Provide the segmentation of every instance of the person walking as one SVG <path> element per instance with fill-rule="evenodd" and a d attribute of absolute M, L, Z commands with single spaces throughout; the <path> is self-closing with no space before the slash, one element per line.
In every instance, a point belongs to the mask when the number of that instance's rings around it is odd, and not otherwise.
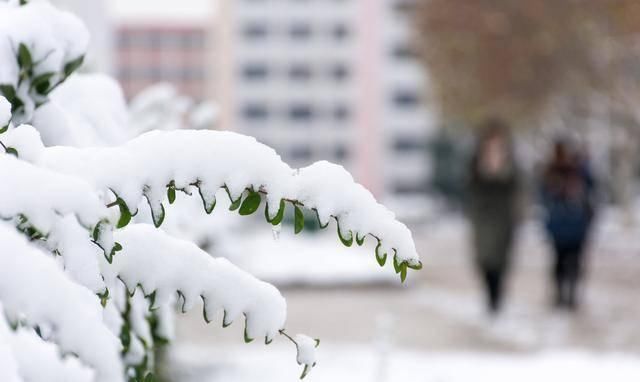
<path fill-rule="evenodd" d="M 585 246 L 595 212 L 594 193 L 594 182 L 590 167 L 585 155 L 571 150 L 567 142 L 560 140 L 555 143 L 550 159 L 544 170 L 542 181 L 542 203 L 546 213 L 545 225 L 553 247 L 554 259 L 551 271 L 555 291 L 553 303 L 558 308 L 563 308 L 574 310 L 577 306 L 578 285 L 583 271 L 583 262 Z"/>
<path fill-rule="evenodd" d="M 519 171 L 514 157 L 507 125 L 498 120 L 492 120 L 485 125 L 477 142 L 475 152 L 470 164 L 467 209 L 471 225 L 475 265 L 481 282 L 485 291 L 488 310 L 493 315 L 500 310 L 503 298 L 503 287 L 505 278 L 509 268 L 514 233 L 519 219 Z"/>

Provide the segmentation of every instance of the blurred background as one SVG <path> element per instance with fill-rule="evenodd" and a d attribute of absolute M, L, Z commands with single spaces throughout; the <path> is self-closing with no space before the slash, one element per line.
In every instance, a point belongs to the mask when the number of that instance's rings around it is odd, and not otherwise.
<path fill-rule="evenodd" d="M 640 172 L 640 3 L 633 0 L 575 1 L 435 0 L 51 0 L 85 19 L 93 38 L 85 72 L 104 72 L 116 77 L 128 102 L 128 125 L 136 134 L 152 129 L 191 128 L 229 130 L 247 134 L 276 149 L 291 167 L 303 167 L 321 159 L 340 163 L 411 228 L 425 267 L 402 285 L 390 268 L 378 268 L 370 241 L 362 248 L 344 248 L 332 233 L 321 233 L 310 218 L 303 236 L 294 238 L 291 225 L 281 230 L 218 208 L 211 217 L 203 216 L 191 199 L 182 196 L 164 226 L 173 234 L 194 240 L 214 256 L 224 256 L 255 275 L 280 287 L 289 305 L 288 330 L 322 338 L 318 367 L 307 378 L 311 381 L 565 381 L 640 381 L 640 255 L 638 183 Z M 242 324 L 225 329 L 204 323 L 196 309 L 187 315 L 176 315 L 176 340 L 162 360 L 166 381 L 294 381 L 299 375 L 294 349 L 282 339 L 273 345 L 242 344 Z M 548 203 L 545 180 L 554 168 L 553 143 L 560 138 L 580 156 L 578 179 L 589 179 L 588 231 L 574 255 L 580 257 L 579 304 L 558 302 L 557 289 L 560 249 L 552 224 L 556 204 Z M 476 141 L 495 120 L 504 128 L 505 173 L 517 180 L 518 218 L 504 222 L 491 219 L 511 201 L 512 194 L 502 194 L 502 173 L 486 180 L 480 192 L 473 188 L 474 172 L 484 175 L 481 144 Z M 504 267 L 500 266 L 502 296 L 499 309 L 487 309 L 478 235 L 482 227 L 507 227 Z M 469 199 L 485 203 L 485 221 L 469 215 Z M 497 237 L 494 229 L 482 236 Z"/>

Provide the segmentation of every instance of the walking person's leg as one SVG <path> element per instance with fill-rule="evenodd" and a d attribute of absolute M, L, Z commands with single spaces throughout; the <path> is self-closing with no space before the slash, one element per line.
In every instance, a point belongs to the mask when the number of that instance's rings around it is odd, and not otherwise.
<path fill-rule="evenodd" d="M 500 271 L 496 269 L 486 269 L 485 272 L 486 283 L 488 295 L 488 308 L 491 313 L 496 313 L 500 310 L 502 297 L 502 275 Z"/>
<path fill-rule="evenodd" d="M 583 260 L 583 245 L 581 244 L 575 247 L 568 255 L 567 273 L 567 304 L 570 309 L 576 309 L 578 304 L 579 284 L 582 276 Z"/>
<path fill-rule="evenodd" d="M 567 270 L 567 252 L 564 247 L 556 243 L 554 247 L 553 280 L 555 289 L 554 302 L 554 306 L 558 308 L 565 307 L 567 304 Z"/>

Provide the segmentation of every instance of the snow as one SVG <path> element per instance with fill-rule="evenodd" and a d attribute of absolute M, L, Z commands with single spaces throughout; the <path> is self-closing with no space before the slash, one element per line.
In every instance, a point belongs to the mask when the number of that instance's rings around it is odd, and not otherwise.
<path fill-rule="evenodd" d="M 155 292 L 155 302 L 160 306 L 165 305 L 171 296 L 180 291 L 182 311 L 188 311 L 201 298 L 204 302 L 204 315 L 211 320 L 219 310 L 225 311 L 224 324 L 229 325 L 243 315 L 246 319 L 246 335 L 251 338 L 265 337 L 267 341 L 272 340 L 284 326 L 286 315 L 286 302 L 276 288 L 251 276 L 233 265 L 227 259 L 215 259 L 192 243 L 173 238 L 152 226 L 139 224 L 129 226 L 115 233 L 115 239 L 122 244 L 123 250 L 115 256 L 113 263 L 103 270 L 106 284 L 113 285 L 121 280 L 132 290 L 139 284 L 146 295 Z"/>
<path fill-rule="evenodd" d="M 284 163 L 273 149 L 258 142 L 253 138 L 230 132 L 183 130 L 179 131 L 155 131 L 144 134 L 119 147 L 83 149 L 64 147 L 46 148 L 40 163 L 49 168 L 85 179 L 99 190 L 111 189 L 134 213 L 142 198 L 146 197 L 153 211 L 161 211 L 161 204 L 165 198 L 167 185 L 173 180 L 177 189 L 186 188 L 196 183 L 203 196 L 211 200 L 220 187 L 226 186 L 233 201 L 242 196 L 246 189 L 265 190 L 269 217 L 275 217 L 281 199 L 295 201 L 317 211 L 320 222 L 325 225 L 332 216 L 339 222 L 339 228 L 345 239 L 371 234 L 379 240 L 382 253 L 396 254 L 398 261 L 415 266 L 421 264 L 411 234 L 406 226 L 395 219 L 395 215 L 376 201 L 370 192 L 355 182 L 349 173 L 340 166 L 321 161 L 299 170 L 294 170 Z"/>
<path fill-rule="evenodd" d="M 1 305 L 0 306 L 0 380 L 7 382 L 22 382 L 22 378 L 20 376 L 15 355 L 9 340 L 12 335 L 9 330 L 8 324 L 6 323 Z"/>
<path fill-rule="evenodd" d="M 73 214 L 84 227 L 90 228 L 109 216 L 106 208 L 93 189 L 85 182 L 76 178 L 53 172 L 33 165 L 15 158 L 11 155 L 0 155 L 0 211 L 0 216 L 6 219 L 22 215 L 26 216 L 30 224 L 37 228 L 41 233 L 49 233 L 61 215 Z"/>
<path fill-rule="evenodd" d="M 71 279 L 84 286 L 96 293 L 104 293 L 105 287 L 100 271 L 100 265 L 99 261 L 103 255 L 103 251 L 97 246 L 89 240 L 87 229 L 81 226 L 73 215 L 67 215 L 60 218 L 54 226 L 47 240 L 47 245 L 50 249 L 58 251 L 63 256 L 61 257 L 65 271 Z"/>
<path fill-rule="evenodd" d="M 10 129 L 2 135 L 2 142 L 7 147 L 16 149 L 20 158 L 29 162 L 36 162 L 39 158 L 44 148 L 38 132 L 32 126 L 26 125 L 21 125 L 17 128 L 12 128 Z"/>
<path fill-rule="evenodd" d="M 190 98 L 179 94 L 178 90 L 171 84 L 162 82 L 153 85 L 146 88 L 139 93 L 132 99 L 129 107 L 131 118 L 131 127 L 132 131 L 135 136 L 153 130 L 174 130 L 182 127 L 186 115 L 188 111 L 192 106 L 193 102 Z"/>
<path fill-rule="evenodd" d="M 64 77 L 64 65 L 84 55 L 88 46 L 89 36 L 87 29 L 81 21 L 71 13 L 60 11 L 47 2 L 39 1 L 20 6 L 0 1 L 0 37 L 0 57 L 5 58 L 0 66 L 0 84 L 12 86 L 21 100 L 24 104 L 24 111 L 18 115 L 14 115 L 14 122 L 25 122 L 31 119 L 36 106 L 36 102 L 41 102 L 43 97 L 37 94 L 35 89 L 31 88 L 31 80 L 45 73 L 55 73 L 49 83 L 55 83 Z M 22 44 L 29 50 L 33 64 L 33 74 L 19 83 L 20 69 L 17 58 L 18 47 Z"/>
<path fill-rule="evenodd" d="M 319 342 L 303 334 L 299 334 L 294 337 L 294 342 L 296 343 L 297 351 L 297 363 L 309 367 L 315 366 L 317 359 L 316 348 L 319 344 Z"/>
<path fill-rule="evenodd" d="M 401 285 L 391 267 L 381 268 L 370 254 L 373 249 L 370 244 L 362 247 L 348 248 L 341 245 L 332 232 L 320 232 L 295 236 L 290 230 L 283 230 L 276 241 L 266 229 L 252 230 L 244 225 L 245 234 L 236 234 L 238 237 L 231 248 L 217 250 L 235 264 L 262 280 L 272 283 L 278 286 L 312 286 L 321 287 L 367 285 Z M 223 210 L 216 213 L 222 215 Z"/>
<path fill-rule="evenodd" d="M 117 81 L 108 76 L 100 74 L 78 74 L 72 76 L 50 93 L 48 102 L 37 109 L 31 123 L 39 131 L 46 146 L 65 145 L 80 147 L 114 145 L 123 143 L 131 136 L 128 127 L 128 112 L 122 89 Z"/>
<path fill-rule="evenodd" d="M 352 344 L 345 344 L 341 346 L 323 347 L 322 367 L 317 367 L 305 380 L 309 381 L 364 382 L 378 381 L 387 382 L 415 381 L 428 382 L 518 382 L 563 381 L 598 382 L 602 381 L 633 382 L 640 378 L 640 356 L 618 353 L 600 353 L 571 349 L 556 351 L 525 353 L 425 352 L 408 349 L 393 349 L 384 361 L 372 347 Z M 238 382 L 261 381 L 265 382 L 294 380 L 297 373 L 296 367 L 283 361 L 290 355 L 285 347 L 277 347 L 266 353 L 239 347 L 217 349 L 195 346 L 181 346 L 173 350 L 172 358 L 177 369 L 174 375 L 182 382 Z M 386 362 L 387 372 L 381 374 L 380 362 Z M 199 374 L 188 374 L 187 370 L 201 370 Z"/>
<path fill-rule="evenodd" d="M 87 367 L 82 365 L 77 358 L 71 356 L 64 358 L 60 358 L 60 350 L 54 344 L 43 341 L 34 331 L 23 328 L 19 328 L 16 332 L 9 336 L 9 340 L 14 351 L 18 365 L 19 372 L 25 381 L 32 382 L 89 382 L 93 381 L 95 377 L 93 371 Z"/>
<path fill-rule="evenodd" d="M 8 126 L 11 119 L 11 105 L 7 100 L 6 98 L 0 95 L 0 130 L 1 130 Z"/>
<path fill-rule="evenodd" d="M 0 253 L 0 268 L 3 272 L 0 282 L 0 299 L 8 316 L 16 319 L 21 318 L 32 324 L 50 326 L 53 330 L 53 338 L 63 351 L 77 354 L 80 359 L 92 367 L 96 372 L 96 381 L 107 382 L 123 381 L 123 373 L 119 355 L 120 345 L 119 340 L 102 323 L 102 309 L 94 294 L 70 280 L 57 265 L 54 260 L 28 243 L 12 226 L 2 223 L 0 227 L 0 240 L 3 244 L 3 249 Z"/>

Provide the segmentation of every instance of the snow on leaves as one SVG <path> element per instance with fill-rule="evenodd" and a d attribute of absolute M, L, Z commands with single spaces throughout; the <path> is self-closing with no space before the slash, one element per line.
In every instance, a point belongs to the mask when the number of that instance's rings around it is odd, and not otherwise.
<path fill-rule="evenodd" d="M 161 225 L 165 214 L 163 202 L 167 194 L 171 202 L 177 189 L 191 194 L 191 187 L 197 187 L 207 214 L 215 207 L 215 193 L 221 187 L 226 190 L 232 203 L 231 210 L 238 210 L 241 215 L 250 215 L 258 210 L 262 199 L 266 200 L 266 218 L 273 224 L 280 224 L 287 203 L 294 207 L 294 227 L 296 234 L 304 228 L 303 207 L 315 211 L 322 227 L 326 227 L 332 217 L 338 224 L 338 235 L 343 245 L 350 246 L 355 242 L 361 246 L 368 235 L 378 241 L 378 252 L 382 254 L 391 253 L 397 266 L 396 270 L 404 281 L 408 269 L 419 269 L 421 265 L 410 232 L 406 226 L 396 220 L 394 214 L 380 204 L 340 166 L 321 161 L 299 170 L 293 170 L 281 160 L 274 150 L 249 137 L 229 132 L 180 130 L 182 131 L 156 131 L 145 134 L 119 147 L 84 149 L 65 147 L 47 148 L 42 156 L 41 164 L 54 170 L 83 178 L 100 190 L 112 190 L 115 196 L 114 206 L 118 206 L 121 214 L 120 227 L 125 226 L 136 212 L 135 208 L 144 197 L 150 206 L 154 222 L 157 227 Z"/>
<path fill-rule="evenodd" d="M 120 279 L 125 283 L 131 294 L 135 293 L 136 287 L 140 287 L 145 295 L 150 297 L 154 306 L 164 306 L 176 292 L 180 295 L 179 302 L 183 312 L 189 311 L 200 299 L 204 303 L 203 314 L 207 322 L 213 319 L 218 311 L 224 311 L 224 323 L 226 327 L 243 316 L 246 322 L 245 337 L 251 339 L 262 337 L 269 343 L 284 326 L 286 315 L 286 302 L 275 287 L 259 280 L 238 268 L 223 258 L 213 258 L 193 243 L 173 238 L 152 226 L 143 224 L 133 224 L 116 232 L 115 239 L 122 244 L 123 249 L 103 271 L 105 281 L 110 288 Z"/>
<path fill-rule="evenodd" d="M 10 225 L 0 223 L 0 241 L 3 245 L 3 249 L 0 253 L 0 268 L 2 272 L 0 279 L 0 297 L 6 314 L 16 320 L 25 321 L 31 325 L 52 329 L 51 338 L 63 351 L 75 354 L 84 362 L 96 371 L 96 381 L 115 382 L 125 380 L 120 359 L 120 345 L 116 338 L 102 323 L 102 309 L 98 300 L 92 292 L 70 280 L 58 266 L 52 258 L 39 250 L 31 244 Z"/>
<path fill-rule="evenodd" d="M 0 68 L 0 93 L 11 103 L 13 115 L 12 119 L 15 124 L 30 121 L 36 108 L 46 102 L 48 94 L 67 78 L 81 65 L 88 46 L 89 36 L 87 29 L 78 18 L 67 12 L 59 11 L 47 2 L 38 1 L 23 5 L 0 2 L 0 46 L 0 55 L 3 59 Z"/>

